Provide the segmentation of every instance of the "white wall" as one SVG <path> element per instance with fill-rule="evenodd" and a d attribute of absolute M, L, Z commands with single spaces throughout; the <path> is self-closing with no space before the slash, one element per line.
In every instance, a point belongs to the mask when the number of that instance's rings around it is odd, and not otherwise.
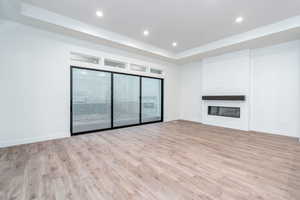
<path fill-rule="evenodd" d="M 200 102 L 201 96 L 201 69 L 202 63 L 200 60 L 200 62 L 188 64 L 184 66 L 181 66 L 180 70 L 181 78 L 181 86 L 179 95 L 180 97 L 180 118 L 183 119 L 191 121 L 201 122 L 201 100 Z"/>
<path fill-rule="evenodd" d="M 204 59 L 202 62 L 195 62 L 181 66 L 181 92 L 182 96 L 180 105 L 181 107 L 181 119 L 185 119 L 205 123 L 213 123 L 200 115 L 207 112 L 203 106 L 201 99 L 202 95 L 241 94 L 246 95 L 247 99 L 246 104 L 249 110 L 248 112 L 249 130 L 285 135 L 296 137 L 300 137 L 300 63 L 300 45 L 299 41 L 294 41 L 261 49 L 247 50 Z M 239 127 L 234 124 L 232 126 Z"/>
<path fill-rule="evenodd" d="M 202 95 L 245 95 L 247 100 L 243 102 L 215 101 L 202 101 L 202 123 L 207 124 L 232 128 L 244 130 L 249 130 L 249 99 L 250 71 L 250 61 L 249 57 L 250 53 L 249 50 L 247 50 L 227 54 L 216 57 L 208 58 L 203 60 L 202 71 Z M 215 116 L 208 115 L 208 106 L 217 106 L 240 107 L 241 117 L 239 118 L 231 118 Z"/>
<path fill-rule="evenodd" d="M 202 91 L 205 95 L 216 94 L 214 93 L 225 94 L 231 93 L 238 94 L 248 94 L 249 86 L 249 75 L 250 71 L 249 56 L 249 50 L 244 50 L 246 51 L 242 51 L 231 53 L 216 57 L 207 58 L 203 60 L 202 73 L 203 74 L 202 79 Z"/>
<path fill-rule="evenodd" d="M 267 48 L 259 49 L 255 49 L 252 53 L 253 79 L 253 96 L 251 121 L 251 126 L 252 130 L 285 135 L 293 136 L 295 137 L 300 136 L 300 54 L 299 50 L 300 46 L 299 42 L 291 42 L 289 43 L 283 44 Z"/>
<path fill-rule="evenodd" d="M 90 55 L 110 56 L 117 57 L 123 60 L 157 67 L 163 69 L 165 74 L 165 108 L 164 112 L 166 121 L 178 119 L 179 115 L 177 91 L 179 87 L 178 78 L 178 66 L 171 64 L 132 54 L 115 49 L 97 45 L 52 33 L 36 29 L 31 27 L 8 21 L 2 21 L 0 32 L 0 58 L 1 62 L 0 71 L 0 89 L 1 93 L 0 102 L 0 147 L 49 139 L 54 138 L 66 137 L 70 135 L 69 131 L 70 71 L 70 62 L 69 60 L 71 51 L 80 52 Z"/>

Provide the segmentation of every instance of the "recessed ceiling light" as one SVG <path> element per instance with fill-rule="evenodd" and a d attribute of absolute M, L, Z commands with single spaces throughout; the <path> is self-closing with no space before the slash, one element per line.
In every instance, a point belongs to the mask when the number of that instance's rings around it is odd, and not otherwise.
<path fill-rule="evenodd" d="M 144 30 L 143 33 L 144 36 L 148 36 L 149 35 L 149 31 L 148 30 Z"/>
<path fill-rule="evenodd" d="M 178 46 L 177 45 L 177 42 L 173 42 L 172 45 L 174 47 Z"/>
<path fill-rule="evenodd" d="M 102 11 L 97 11 L 96 14 L 98 17 L 103 17 L 103 15 L 104 15 Z"/>
<path fill-rule="evenodd" d="M 242 17 L 237 17 L 235 21 L 237 23 L 242 23 L 244 20 L 244 18 Z"/>

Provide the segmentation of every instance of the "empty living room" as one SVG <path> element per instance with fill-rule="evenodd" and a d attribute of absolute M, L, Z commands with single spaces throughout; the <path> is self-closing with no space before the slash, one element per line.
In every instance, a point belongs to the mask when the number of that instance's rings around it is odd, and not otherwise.
<path fill-rule="evenodd" d="M 0 200 L 300 200 L 300 0 L 294 0 L 88 0 L 0 0 Z"/>

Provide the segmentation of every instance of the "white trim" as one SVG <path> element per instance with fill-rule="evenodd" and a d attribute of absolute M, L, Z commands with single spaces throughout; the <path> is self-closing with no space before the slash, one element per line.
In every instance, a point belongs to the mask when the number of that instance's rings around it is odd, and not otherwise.
<path fill-rule="evenodd" d="M 130 48 L 143 51 L 151 54 L 157 56 L 169 59 L 172 61 L 179 62 L 190 57 L 202 55 L 206 57 L 208 53 L 216 52 L 221 49 L 226 47 L 229 48 L 226 52 L 235 51 L 234 47 L 242 46 L 246 44 L 247 45 L 249 41 L 255 41 L 262 38 L 270 37 L 275 34 L 292 32 L 296 29 L 300 31 L 300 16 L 293 17 L 268 25 L 251 30 L 243 33 L 228 37 L 194 48 L 183 51 L 176 54 L 172 52 L 128 37 L 120 34 L 96 27 L 68 17 L 34 6 L 25 3 L 21 3 L 20 19 L 19 20 L 20 22 L 24 21 L 24 16 L 26 23 L 26 18 L 31 20 L 34 25 L 34 19 L 48 24 L 50 29 L 50 25 L 54 25 L 63 27 L 67 30 L 78 32 L 84 34 L 103 40 L 108 41 L 114 44 L 118 44 Z M 243 46 L 243 49 L 248 47 Z"/>
<path fill-rule="evenodd" d="M 174 54 L 170 52 L 152 45 L 132 39 L 126 36 L 99 28 L 62 15 L 49 11 L 45 9 L 30 5 L 31 4 L 21 3 L 21 15 L 44 22 L 63 27 L 70 30 L 82 33 L 105 40 L 120 44 L 129 47 L 145 51 L 162 56 L 168 58 L 174 59 Z"/>
<path fill-rule="evenodd" d="M 164 70 L 161 66 L 147 62 L 141 61 L 136 59 L 132 59 L 127 57 L 112 55 L 108 54 L 104 52 L 96 53 L 90 53 L 90 51 L 85 50 L 77 51 L 75 49 L 70 51 L 70 65 L 81 67 L 91 68 L 108 71 L 126 73 L 136 75 L 146 76 L 158 78 L 165 78 Z M 88 63 L 74 60 L 71 59 L 71 55 L 72 53 L 76 53 L 99 58 L 100 60 L 99 64 Z M 121 68 L 109 66 L 104 65 L 104 61 L 105 59 L 109 59 L 118 61 L 119 62 L 123 62 L 127 65 L 126 66 L 125 68 Z M 134 63 L 134 64 L 147 67 L 147 71 L 135 71 L 130 69 L 130 63 Z M 162 74 L 158 74 L 152 73 L 150 72 L 150 68 L 156 69 L 162 71 Z"/>
<path fill-rule="evenodd" d="M 23 139 L 1 141 L 0 144 L 0 148 L 8 147 L 13 146 L 24 144 L 34 143 L 44 141 L 56 139 L 65 138 L 70 137 L 70 133 L 65 132 L 61 132 L 61 133 L 54 134 L 52 135 L 48 135 L 40 137 L 25 138 Z"/>
<path fill-rule="evenodd" d="M 277 33 L 278 33 L 292 29 L 296 28 L 300 28 L 300 16 L 295 16 L 297 17 L 292 17 L 288 19 L 262 27 L 254 29 L 250 31 L 235 35 L 231 37 L 229 37 L 213 42 L 209 43 L 205 45 L 184 51 L 176 55 L 177 59 L 181 59 L 199 54 L 208 52 L 214 50 L 248 41 L 253 40 L 260 38 Z"/>

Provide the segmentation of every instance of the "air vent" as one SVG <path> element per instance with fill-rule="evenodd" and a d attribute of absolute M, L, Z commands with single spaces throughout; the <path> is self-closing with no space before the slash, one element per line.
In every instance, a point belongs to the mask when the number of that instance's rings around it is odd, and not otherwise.
<path fill-rule="evenodd" d="M 150 71 L 151 73 L 156 74 L 162 74 L 163 71 L 159 69 L 151 68 Z"/>
<path fill-rule="evenodd" d="M 125 69 L 126 67 L 126 63 L 119 61 L 110 59 L 106 59 L 105 58 L 104 63 L 105 66 L 114 67 Z"/>
<path fill-rule="evenodd" d="M 100 60 L 100 58 L 88 55 L 86 55 L 79 53 L 71 52 L 71 60 L 76 61 L 84 62 L 86 63 L 99 64 Z"/>
<path fill-rule="evenodd" d="M 130 64 L 130 68 L 132 71 L 145 72 L 146 72 L 147 68 L 148 67 L 140 65 L 134 64 Z"/>

